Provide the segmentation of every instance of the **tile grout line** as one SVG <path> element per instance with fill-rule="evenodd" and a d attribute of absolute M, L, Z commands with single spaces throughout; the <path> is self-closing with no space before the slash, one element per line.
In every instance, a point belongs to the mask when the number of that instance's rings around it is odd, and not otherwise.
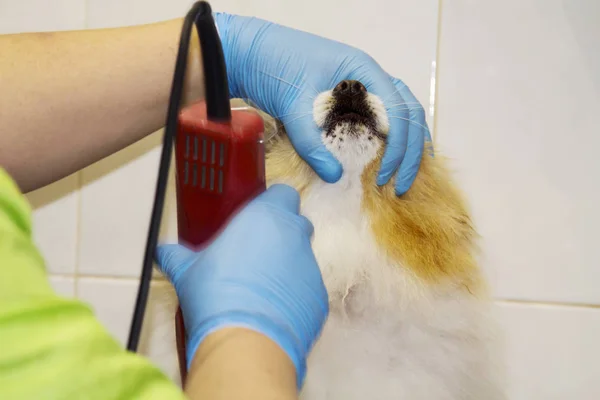
<path fill-rule="evenodd" d="M 431 132 L 432 138 L 432 142 L 435 149 L 436 142 L 438 142 L 438 129 L 437 118 L 438 112 L 437 100 L 439 88 L 439 61 L 441 37 L 442 16 L 443 4 L 443 0 L 438 0 L 437 24 L 436 29 L 436 35 L 435 58 L 432 64 L 431 79 L 432 82 L 430 92 L 430 114 L 432 118 L 433 131 Z"/>
<path fill-rule="evenodd" d="M 88 29 L 89 27 L 89 18 L 88 11 L 89 7 L 88 6 L 89 0 L 83 0 L 83 5 L 84 23 L 84 29 Z"/>
<path fill-rule="evenodd" d="M 572 308 L 600 309 L 600 304 L 573 302 L 547 301 L 543 300 L 529 300 L 521 299 L 499 298 L 493 298 L 491 302 L 498 304 L 511 304 L 533 306 L 567 307 Z M 137 282 L 139 278 L 132 276 L 104 275 L 86 275 L 77 276 L 81 279 L 104 280 L 113 280 L 131 282 Z M 72 278 L 72 275 L 67 273 L 52 273 L 49 277 L 64 278 Z M 154 283 L 163 282 L 168 283 L 168 280 L 159 275 L 151 279 Z"/>
<path fill-rule="evenodd" d="M 513 304 L 533 306 L 539 306 L 562 307 L 574 308 L 589 309 L 600 309 L 600 304 L 587 303 L 573 302 L 570 303 L 557 301 L 538 301 L 534 300 L 514 299 L 510 299 L 496 298 L 498 299 L 493 299 L 494 303 L 505 304 Z"/>

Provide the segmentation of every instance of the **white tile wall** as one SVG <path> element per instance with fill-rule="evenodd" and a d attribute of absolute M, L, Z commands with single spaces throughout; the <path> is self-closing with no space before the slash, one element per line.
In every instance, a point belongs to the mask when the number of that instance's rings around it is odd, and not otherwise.
<path fill-rule="evenodd" d="M 85 14 L 85 0 L 54 0 L 50 1 L 40 0 L 0 0 L 0 33 L 16 33 L 32 31 L 57 31 L 79 29 L 84 28 Z"/>
<path fill-rule="evenodd" d="M 592 308 L 523 304 L 499 303 L 497 309 L 500 319 L 506 329 L 509 393 L 509 400 L 564 400 L 568 399 L 587 400 L 595 400 L 600 398 L 600 367 L 598 363 L 600 356 L 600 347 L 597 342 L 600 335 L 600 308 Z"/>
<path fill-rule="evenodd" d="M 469 193 L 477 221 L 484 239 L 485 260 L 497 297 L 527 300 L 600 304 L 600 291 L 597 284 L 600 279 L 600 247 L 598 241 L 600 190 L 600 159 L 596 155 L 600 142 L 596 117 L 600 108 L 600 24 L 600 3 L 596 1 L 521 0 L 484 2 L 462 0 L 443 3 L 438 66 L 438 91 L 437 134 L 441 145 L 455 158 L 465 190 Z"/>
<path fill-rule="evenodd" d="M 600 278 L 597 240 L 600 215 L 594 206 L 600 198 L 598 158 L 592 153 L 599 143 L 594 118 L 600 108 L 600 32 L 600 3 L 594 0 L 526 0 L 492 1 L 460 0 L 448 1 L 428 0 L 372 1 L 367 6 L 356 0 L 343 2 L 326 1 L 214 0 L 213 9 L 265 18 L 356 45 L 373 55 L 389 73 L 404 79 L 427 109 L 435 97 L 435 136 L 440 147 L 454 159 L 459 177 L 472 202 L 475 217 L 484 239 L 485 265 L 499 301 L 497 309 L 507 333 L 510 400 L 600 399 L 599 379 L 600 293 L 595 287 Z M 98 317 L 118 339 L 125 343 L 136 292 L 158 163 L 161 131 L 55 185 L 28 195 L 35 208 L 36 239 L 49 264 L 52 286 L 63 295 L 79 297 L 92 305 Z M 183 16 L 193 0 L 162 1 L 156 0 L 0 0 L 0 33 L 124 26 Z M 154 281 L 140 349 L 179 382 L 171 327 L 176 304 L 171 287 L 166 281 Z M 172 185 L 163 225 L 162 240 L 176 239 Z M 432 65 L 436 64 L 436 90 L 430 91 Z"/>
<path fill-rule="evenodd" d="M 138 24 L 145 24 L 175 18 L 183 17 L 195 2 L 195 0 L 176 0 L 162 1 L 128 0 L 124 1 L 120 0 L 84 0 L 87 6 L 87 23 L 89 28 L 97 28 L 127 26 Z M 219 2 L 211 2 L 212 6 Z"/>

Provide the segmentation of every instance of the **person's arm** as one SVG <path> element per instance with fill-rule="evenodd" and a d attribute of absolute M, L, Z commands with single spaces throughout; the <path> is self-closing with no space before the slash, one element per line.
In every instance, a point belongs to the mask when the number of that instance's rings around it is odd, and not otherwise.
<path fill-rule="evenodd" d="M 33 242 L 31 235 L 31 214 L 28 204 L 8 175 L 0 167 L 0 399 L 76 399 L 103 400 L 119 399 L 162 400 L 184 400 L 184 393 L 155 366 L 142 356 L 127 352 L 108 332 L 95 317 L 90 307 L 76 299 L 63 298 L 53 291 L 48 281 L 43 260 Z"/>
<path fill-rule="evenodd" d="M 0 135 L 0 165 L 8 171 L 25 193 L 69 175 L 139 140 L 164 126 L 182 23 L 182 18 L 164 22 L 138 26 L 107 29 L 43 33 L 28 33 L 0 36 Z M 197 33 L 193 30 L 186 87 L 186 101 L 193 101 L 202 98 L 203 80 Z"/>
<path fill-rule="evenodd" d="M 223 328 L 209 335 L 199 347 L 192 362 L 187 384 L 185 390 L 187 395 L 191 400 L 200 399 L 223 400 L 235 399 L 256 400 L 294 400 L 298 398 L 296 382 L 296 373 L 293 363 L 281 347 L 266 336 L 255 331 L 242 328 Z"/>
<path fill-rule="evenodd" d="M 38 188 L 66 176 L 111 154 L 156 131 L 164 125 L 172 77 L 183 18 L 165 22 L 131 27 L 70 32 L 34 33 L 0 36 L 0 165 L 7 169 L 25 192 Z M 360 79 L 368 90 L 382 99 L 391 119 L 387 145 L 378 181 L 380 186 L 396 175 L 396 193 L 402 195 L 412 185 L 419 167 L 425 140 L 431 140 L 422 107 L 405 83 L 387 74 L 374 60 L 361 50 L 317 36 L 255 18 L 215 13 L 228 72 L 230 96 L 250 100 L 261 109 L 281 121 L 300 156 L 327 182 L 335 182 L 342 176 L 342 167 L 321 141 L 321 135 L 312 118 L 312 103 L 317 92 L 330 89 L 341 79 Z M 203 82 L 198 40 L 192 39 L 187 97 L 191 101 L 202 98 Z"/>

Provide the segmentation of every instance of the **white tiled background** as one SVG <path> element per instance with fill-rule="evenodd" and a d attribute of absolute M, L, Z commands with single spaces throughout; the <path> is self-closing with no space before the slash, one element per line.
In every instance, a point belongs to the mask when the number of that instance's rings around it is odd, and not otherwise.
<path fill-rule="evenodd" d="M 510 394 L 511 400 L 600 399 L 600 231 L 600 162 L 595 153 L 600 143 L 597 115 L 600 109 L 600 3 L 596 0 L 371 0 L 366 8 L 364 1 L 304 0 L 213 0 L 213 8 L 233 13 L 252 14 L 353 44 L 371 53 L 388 72 L 403 79 L 430 112 L 429 119 L 438 147 L 455 160 L 454 167 L 470 198 L 485 250 L 484 265 L 494 288 L 499 314 L 507 332 Z M 118 337 L 125 342 L 139 274 L 157 168 L 160 136 L 154 135 L 85 170 L 28 196 L 34 205 L 36 239 L 47 259 L 55 288 L 66 295 L 77 296 L 92 304 L 103 322 Z M 193 1 L 189 0 L 0 0 L 0 33 L 110 27 L 150 22 L 184 15 Z M 173 306 L 160 300 L 172 290 L 166 282 L 157 280 L 153 286 L 149 315 L 142 349 L 177 380 L 173 350 L 160 346 L 170 330 L 152 331 L 159 321 L 170 320 Z M 173 206 L 168 204 L 162 238 L 174 238 Z"/>

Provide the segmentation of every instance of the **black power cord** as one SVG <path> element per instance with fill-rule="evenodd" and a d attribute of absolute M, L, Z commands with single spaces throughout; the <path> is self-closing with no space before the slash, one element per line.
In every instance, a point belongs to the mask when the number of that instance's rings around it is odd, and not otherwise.
<path fill-rule="evenodd" d="M 208 119 L 216 121 L 230 121 L 231 115 L 226 66 L 219 36 L 217 32 L 210 5 L 204 1 L 198 1 L 192 7 L 185 17 L 181 33 L 164 132 L 163 144 L 154 199 L 137 298 L 131 325 L 127 347 L 129 351 L 137 351 L 142 328 L 152 274 L 153 264 L 164 205 L 173 144 L 176 139 L 179 112 L 181 103 L 192 27 L 195 23 L 198 33 L 203 62 L 203 68 L 205 84 L 205 97 Z"/>

